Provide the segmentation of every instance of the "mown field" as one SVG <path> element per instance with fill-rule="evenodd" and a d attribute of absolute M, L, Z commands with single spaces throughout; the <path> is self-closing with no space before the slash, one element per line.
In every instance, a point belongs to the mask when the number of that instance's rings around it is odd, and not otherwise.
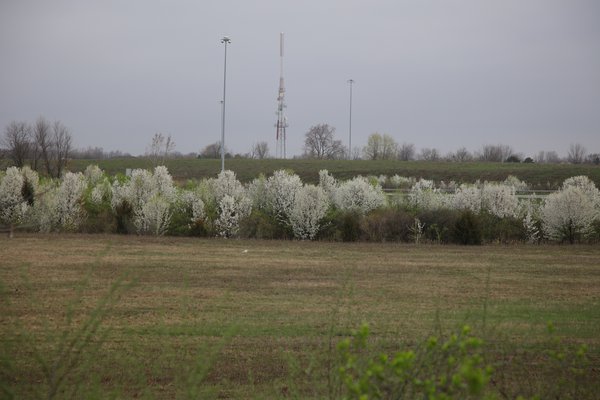
<path fill-rule="evenodd" d="M 325 168 L 338 179 L 350 179 L 359 175 L 383 175 L 392 176 L 396 174 L 403 176 L 428 179 L 439 181 L 456 181 L 462 183 L 471 183 L 477 180 L 502 181 L 510 174 L 528 182 L 534 189 L 557 189 L 566 178 L 579 175 L 586 175 L 600 187 L 600 166 L 591 165 L 499 163 L 468 162 L 464 163 L 412 161 L 322 160 L 277 160 L 227 159 L 225 168 L 233 170 L 242 182 L 248 182 L 261 174 L 270 175 L 274 171 L 280 169 L 290 169 L 300 176 L 304 183 L 318 183 L 318 171 Z M 164 162 L 176 180 L 182 181 L 216 176 L 221 168 L 220 160 L 194 159 L 175 159 Z M 92 161 L 94 160 L 72 160 L 68 167 L 74 171 L 82 171 L 91 163 L 97 164 L 109 174 L 124 173 L 127 168 L 151 168 L 153 164 L 146 158 L 128 158 Z"/>
<path fill-rule="evenodd" d="M 0 394 L 24 398 L 67 398 L 77 389 L 74 398 L 326 398 L 336 383 L 336 343 L 365 321 L 370 326 L 372 347 L 387 352 L 414 346 L 433 334 L 444 336 L 469 323 L 475 334 L 485 339 L 496 372 L 491 390 L 501 399 L 548 392 L 569 369 L 550 364 L 543 349 L 558 340 L 568 348 L 587 344 L 590 364 L 585 365 L 581 388 L 598 386 L 600 373 L 600 246 L 494 246 L 472 247 L 355 243 L 336 243 L 133 237 L 90 235 L 21 235 L 14 239 L 0 238 Z M 557 332 L 552 336 L 547 333 L 547 321 L 553 321 Z"/>

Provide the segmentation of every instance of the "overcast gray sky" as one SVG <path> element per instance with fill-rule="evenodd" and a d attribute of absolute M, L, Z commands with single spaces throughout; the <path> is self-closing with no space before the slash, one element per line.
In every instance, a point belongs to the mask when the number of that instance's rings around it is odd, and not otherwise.
<path fill-rule="evenodd" d="M 600 0 L 412 0 L 367 1 L 345 0 L 178 1 L 120 0 L 0 0 L 0 128 L 15 120 L 33 121 L 40 115 L 62 122 L 71 129 L 77 147 L 97 146 L 142 154 L 156 131 L 174 136 L 177 151 L 188 153 L 220 140 L 220 104 L 223 80 L 223 34 L 233 39 L 228 49 L 226 146 L 236 152 L 247 152 L 255 141 L 267 141 L 273 154 L 275 149 L 276 98 L 279 80 L 279 32 L 285 32 L 285 69 L 288 128 L 288 154 L 301 154 L 304 135 L 312 125 L 325 122 L 337 128 L 336 137 L 348 143 L 349 77 L 355 80 L 353 96 L 353 145 L 364 145 L 369 134 L 376 132 L 391 134 L 397 141 L 414 143 L 417 148 L 435 147 L 445 153 L 463 146 L 475 151 L 485 144 L 507 144 L 528 155 L 541 150 L 555 150 L 564 156 L 570 143 L 581 143 L 591 152 L 600 152 Z"/>

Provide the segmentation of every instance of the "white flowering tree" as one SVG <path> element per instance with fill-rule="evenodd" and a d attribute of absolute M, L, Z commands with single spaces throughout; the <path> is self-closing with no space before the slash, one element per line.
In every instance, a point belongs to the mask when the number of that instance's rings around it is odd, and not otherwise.
<path fill-rule="evenodd" d="M 391 176 L 388 181 L 390 186 L 393 188 L 409 188 L 416 183 L 415 179 L 411 177 L 406 177 L 396 174 L 392 176 Z"/>
<path fill-rule="evenodd" d="M 328 197 L 331 203 L 335 203 L 335 198 L 339 185 L 335 178 L 329 174 L 328 170 L 319 170 L 319 186 L 325 193 Z"/>
<path fill-rule="evenodd" d="M 499 218 L 516 217 L 518 210 L 518 200 L 515 194 L 515 187 L 501 184 L 491 184 L 486 182 L 481 191 L 481 200 L 482 208 Z"/>
<path fill-rule="evenodd" d="M 408 203 L 411 207 L 422 210 L 429 210 L 441 208 L 447 205 L 445 195 L 440 190 L 436 188 L 434 182 L 430 180 L 422 179 L 413 185 L 408 195 Z"/>
<path fill-rule="evenodd" d="M 197 222 L 205 219 L 206 215 L 204 202 L 201 197 L 201 193 L 197 190 L 187 190 L 183 191 L 179 197 L 178 207 L 182 208 L 189 217 L 189 222 Z"/>
<path fill-rule="evenodd" d="M 216 211 L 216 217 L 214 221 L 214 226 L 218 235 L 222 237 L 229 237 L 236 236 L 239 230 L 240 221 L 245 217 L 249 215 L 252 209 L 252 202 L 244 186 L 238 181 L 234 172 L 227 170 L 220 173 L 216 179 L 209 180 L 208 185 L 208 189 L 207 200 Z"/>
<path fill-rule="evenodd" d="M 111 181 L 97 165 L 89 165 L 85 170 L 83 174 L 85 178 L 87 185 L 85 196 L 85 205 L 92 218 L 102 211 L 110 211 L 111 207 L 111 199 L 113 190 Z"/>
<path fill-rule="evenodd" d="M 323 188 L 312 185 L 305 185 L 297 192 L 292 210 L 289 216 L 289 223 L 297 239 L 306 240 L 304 239 L 313 240 L 321 228 L 322 221 L 326 214 L 329 207 L 329 199 Z"/>
<path fill-rule="evenodd" d="M 450 195 L 447 202 L 439 202 L 443 205 L 445 203 L 451 208 L 459 210 L 468 210 L 475 213 L 486 211 L 499 218 L 517 217 L 519 213 L 519 202 L 515 194 L 515 186 L 511 185 L 490 183 L 486 182 L 482 185 L 462 185 L 456 189 L 454 194 Z"/>
<path fill-rule="evenodd" d="M 372 185 L 366 178 L 360 176 L 353 179 L 340 183 L 337 188 L 333 197 L 333 202 L 338 209 L 346 211 L 355 211 L 361 214 L 367 213 L 372 210 L 384 206 L 386 202 L 385 194 L 379 184 Z"/>
<path fill-rule="evenodd" d="M 0 221 L 9 226 L 9 237 L 13 237 L 14 226 L 22 222 L 26 216 L 34 202 L 35 193 L 38 187 L 38 177 L 36 173 L 27 167 L 20 169 L 16 167 L 9 167 L 0 182 Z"/>
<path fill-rule="evenodd" d="M 56 209 L 57 225 L 62 229 L 69 231 L 73 231 L 78 228 L 85 218 L 86 214 L 83 205 L 83 197 L 87 184 L 86 180 L 82 173 L 75 173 L 67 172 L 63 177 L 60 185 L 58 188 L 56 196 Z"/>
<path fill-rule="evenodd" d="M 172 177 L 165 166 L 157 166 L 154 170 L 152 178 L 154 186 L 153 196 L 157 195 L 161 197 L 171 205 L 176 199 L 177 195 L 177 191 L 173 183 Z"/>
<path fill-rule="evenodd" d="M 578 239 L 591 233 L 592 224 L 594 220 L 598 218 L 598 212 L 595 205 L 582 189 L 574 186 L 569 186 L 559 191 L 548 195 L 541 212 L 544 232 L 548 238 L 559 241 L 567 241 L 572 244 Z"/>
<path fill-rule="evenodd" d="M 261 174 L 258 178 L 256 178 L 248 184 L 247 188 L 247 192 L 248 196 L 251 200 L 253 209 L 261 210 L 265 210 L 267 207 L 267 202 L 265 194 L 266 192 L 266 184 L 267 180 L 264 175 Z"/>
<path fill-rule="evenodd" d="M 481 210 L 482 197 L 481 194 L 482 189 L 474 185 L 464 185 L 464 184 L 457 188 L 452 198 L 452 202 L 451 203 L 453 208 L 459 210 L 468 210 L 474 213 L 479 213 Z"/>
<path fill-rule="evenodd" d="M 157 236 L 161 236 L 167 231 L 172 217 L 171 204 L 165 197 L 158 194 L 155 194 L 139 208 L 135 210 L 133 223 L 138 233 L 148 233 Z"/>
<path fill-rule="evenodd" d="M 265 198 L 267 211 L 272 214 L 275 219 L 283 223 L 287 222 L 293 209 L 296 196 L 301 189 L 303 185 L 300 179 L 297 175 L 285 170 L 278 170 L 270 177 L 266 181 L 264 194 Z"/>
<path fill-rule="evenodd" d="M 598 190 L 593 183 L 586 176 L 577 176 L 565 180 L 560 191 L 551 194 L 547 197 L 541 212 L 544 233 L 548 238 L 559 241 L 567 241 L 572 244 L 577 240 L 588 235 L 592 232 L 593 223 L 600 218 L 600 195 Z"/>
<path fill-rule="evenodd" d="M 510 175 L 504 180 L 503 184 L 507 186 L 513 187 L 516 191 L 521 191 L 528 190 L 529 186 L 525 181 L 521 181 L 518 177 L 511 175 Z"/>
<path fill-rule="evenodd" d="M 574 187 L 579 188 L 586 197 L 593 203 L 596 208 L 600 208 L 600 191 L 590 179 L 586 176 L 577 176 L 566 179 L 563 183 L 562 188 L 565 189 L 570 187 Z"/>
<path fill-rule="evenodd" d="M 118 213 L 130 214 L 133 218 L 133 224 L 138 234 L 148 234 L 161 235 L 165 233 L 168 228 L 173 212 L 172 208 L 177 199 L 177 192 L 167 168 L 163 166 L 155 167 L 154 173 L 141 169 L 133 170 L 130 179 L 123 183 L 115 181 L 112 187 L 111 205 L 114 211 Z"/>
<path fill-rule="evenodd" d="M 88 183 L 88 185 L 92 187 L 95 186 L 102 181 L 105 177 L 103 171 L 96 165 L 88 165 L 83 173 L 85 178 Z"/>
<path fill-rule="evenodd" d="M 113 182 L 111 204 L 114 209 L 127 206 L 134 211 L 142 207 L 144 203 L 150 199 L 155 191 L 151 172 L 143 169 L 133 169 L 128 180 L 122 183 L 118 181 Z"/>

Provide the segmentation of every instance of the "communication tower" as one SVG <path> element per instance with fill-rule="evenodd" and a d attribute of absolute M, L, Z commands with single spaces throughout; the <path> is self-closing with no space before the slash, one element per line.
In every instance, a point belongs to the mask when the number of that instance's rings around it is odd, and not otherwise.
<path fill-rule="evenodd" d="M 277 99 L 278 103 L 277 108 L 276 138 L 276 158 L 286 158 L 286 128 L 288 127 L 287 118 L 284 111 L 286 107 L 284 96 L 285 96 L 285 92 L 283 72 L 284 36 L 283 31 L 280 35 L 280 79 L 278 95 Z"/>

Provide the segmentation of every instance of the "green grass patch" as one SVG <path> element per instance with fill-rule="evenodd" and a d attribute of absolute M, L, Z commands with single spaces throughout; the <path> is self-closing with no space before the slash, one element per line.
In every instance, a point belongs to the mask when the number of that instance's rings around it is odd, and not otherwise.
<path fill-rule="evenodd" d="M 0 385 L 16 398 L 46 397 L 54 389 L 54 399 L 75 396 L 158 398 L 218 397 L 223 398 L 332 398 L 332 376 L 339 361 L 335 347 L 365 321 L 369 326 L 372 351 L 389 353 L 416 345 L 434 334 L 446 335 L 467 324 L 493 348 L 492 362 L 499 365 L 502 387 L 519 387 L 524 372 L 504 360 L 519 359 L 518 367 L 537 374 L 525 376 L 540 388 L 550 387 L 556 375 L 547 368 L 547 354 L 530 353 L 549 341 L 545 327 L 548 321 L 554 321 L 557 336 L 570 345 L 588 345 L 591 365 L 586 371 L 597 381 L 599 368 L 600 294 L 600 246 L 486 246 L 474 247 L 392 244 L 235 240 L 88 235 L 29 235 L 10 240 L 0 237 Z M 75 360 L 62 381 L 53 380 L 53 368 L 66 360 Z M 73 350 L 65 352 L 65 345 L 82 332 Z M 115 282 L 120 282 L 117 295 L 113 295 Z"/>
<path fill-rule="evenodd" d="M 464 163 L 384 160 L 277 160 L 227 159 L 226 168 L 234 171 L 241 182 L 248 182 L 262 174 L 267 176 L 280 169 L 291 169 L 306 183 L 318 183 L 318 172 L 325 168 L 337 179 L 350 179 L 356 176 L 381 175 L 392 176 L 396 174 L 402 176 L 429 179 L 436 181 L 471 183 L 477 180 L 486 181 L 501 181 L 512 175 L 527 182 L 535 189 L 557 189 L 564 180 L 573 176 L 586 175 L 600 188 L 600 166 L 593 165 L 498 163 L 468 162 Z M 164 162 L 172 175 L 178 182 L 184 182 L 189 179 L 200 179 L 214 177 L 220 172 L 220 160 L 196 159 L 175 159 Z M 124 159 L 97 160 L 72 160 L 68 167 L 73 171 L 84 171 L 87 165 L 96 164 L 110 175 L 120 173 L 124 174 L 127 168 L 144 168 L 149 169 L 153 166 L 147 158 L 126 158 Z"/>

